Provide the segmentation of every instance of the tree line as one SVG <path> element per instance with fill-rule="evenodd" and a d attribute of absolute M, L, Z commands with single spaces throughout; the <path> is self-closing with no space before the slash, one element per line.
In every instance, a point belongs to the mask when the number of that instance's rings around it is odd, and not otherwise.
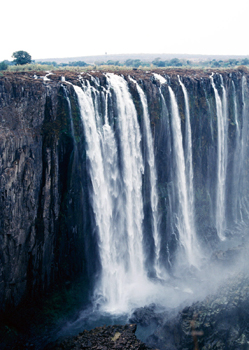
<path fill-rule="evenodd" d="M 151 61 L 143 61 L 139 59 L 127 59 L 126 61 L 122 62 L 114 60 L 100 61 L 93 62 L 92 64 L 88 64 L 83 61 L 77 61 L 66 63 L 58 63 L 55 61 L 32 61 L 31 55 L 25 51 L 17 51 L 12 54 L 13 61 L 3 60 L 5 61 L 0 62 L 0 70 L 7 70 L 8 66 L 15 65 L 23 65 L 33 63 L 41 65 L 48 65 L 52 66 L 56 68 L 65 67 L 85 67 L 94 65 L 97 66 L 113 66 L 138 68 L 141 67 L 162 67 L 189 67 L 212 68 L 217 68 L 221 67 L 226 68 L 238 66 L 242 65 L 249 66 L 249 58 L 238 59 L 216 60 L 194 61 L 182 59 L 174 58 L 170 60 L 161 60 L 160 56 Z"/>

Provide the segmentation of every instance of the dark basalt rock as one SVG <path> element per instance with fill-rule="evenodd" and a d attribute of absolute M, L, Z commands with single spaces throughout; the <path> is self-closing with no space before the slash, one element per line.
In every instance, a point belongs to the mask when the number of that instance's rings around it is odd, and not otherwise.
<path fill-rule="evenodd" d="M 39 298 L 54 287 L 67 284 L 82 276 L 86 280 L 87 298 L 91 293 L 91 288 L 100 269 L 95 226 L 88 190 L 90 183 L 87 173 L 87 165 L 84 135 L 77 99 L 72 86 L 61 81 L 61 76 L 65 76 L 66 81 L 79 86 L 78 72 L 57 72 L 49 77 L 49 82 L 43 79 L 46 73 L 38 72 L 14 73 L 5 72 L 0 77 L 0 273 L 0 313 L 5 310 L 7 315 L 15 311 L 19 304 Z M 188 90 L 192 126 L 194 179 L 195 183 L 196 224 L 198 234 L 207 247 L 208 252 L 215 250 L 218 242 L 217 233 L 214 227 L 212 207 L 211 203 L 215 203 L 217 168 L 217 123 L 214 93 L 210 83 L 210 71 L 173 69 L 153 71 L 166 77 L 177 97 L 182 124 L 184 127 L 184 101 L 177 75 L 180 74 Z M 162 101 L 159 90 L 159 84 L 153 76 L 153 72 L 147 73 L 141 70 L 119 71 L 128 82 L 140 123 L 142 116 L 141 102 L 134 86 L 129 80 L 129 74 L 142 86 L 147 97 L 155 149 L 155 159 L 157 167 L 158 203 L 160 209 L 162 240 L 161 260 L 170 271 L 175 262 L 177 247 L 177 231 L 171 227 L 169 207 L 175 203 L 169 203 L 169 192 L 173 198 L 171 186 L 172 178 L 171 170 L 175 163 L 171 153 L 172 140 L 167 133 L 167 123 L 171 117 L 169 113 L 162 119 Z M 226 84 L 230 109 L 232 110 L 233 92 L 230 78 L 233 76 L 238 98 L 239 115 L 242 116 L 241 72 L 234 70 L 221 71 Z M 168 344 L 174 338 L 175 343 L 187 348 L 184 332 L 185 328 L 181 325 L 185 312 L 178 318 L 165 324 Z M 228 130 L 228 174 L 232 174 L 233 159 L 235 143 L 235 125 L 231 114 Z M 160 326 L 164 320 L 152 310 L 137 310 L 134 320 L 147 325 L 153 322 Z M 224 265 L 236 258 L 236 251 L 232 250 L 226 253 L 222 251 L 214 253 L 212 260 Z M 149 270 L 153 257 L 153 243 L 148 233 L 143 241 L 147 251 L 146 261 L 149 273 L 153 277 L 154 271 Z M 99 78 L 101 85 L 105 86 L 106 78 L 102 72 L 95 72 L 90 74 Z M 161 89 L 167 105 L 170 106 L 169 93 L 165 85 Z M 150 227 L 150 210 L 145 211 L 144 227 Z M 248 165 L 245 164 L 244 189 L 248 189 Z M 228 203 L 227 217 L 232 221 L 234 207 Z M 69 106 L 62 85 L 67 88 L 72 110 L 70 117 Z M 144 209 L 150 199 L 144 183 Z M 111 114 L 115 115 L 115 100 L 110 104 Z M 82 78 L 91 82 L 89 73 L 82 73 Z M 193 315 L 193 311 L 184 323 L 189 325 L 190 319 Z M 247 202 L 248 195 L 246 191 L 243 198 Z M 215 78 L 220 88 L 218 73 Z M 189 276 L 194 276 L 196 272 L 189 271 Z M 244 330 L 240 331 L 237 339 L 243 335 Z M 231 184 L 232 178 L 228 178 L 227 182 Z M 154 335 L 160 338 L 160 332 Z"/>
<path fill-rule="evenodd" d="M 129 322 L 135 323 L 139 323 L 142 327 L 146 327 L 149 326 L 154 323 L 156 325 L 162 325 L 165 320 L 168 316 L 169 312 L 166 311 L 162 312 L 156 312 L 156 306 L 155 304 L 151 304 L 151 305 L 139 308 L 136 309 L 133 313 L 129 320 Z"/>
<path fill-rule="evenodd" d="M 34 72 L 30 73 L 6 73 L 0 77 L 0 244 L 0 314 L 6 310 L 8 317 L 10 309 L 14 313 L 16 308 L 20 303 L 38 299 L 57 284 L 73 281 L 79 277 L 86 276 L 86 257 L 84 248 L 87 243 L 87 233 L 90 228 L 90 223 L 84 173 L 85 166 L 81 141 L 76 149 L 73 139 L 67 101 L 59 80 L 59 76 L 46 84 L 42 79 L 34 79 Z M 81 133 L 75 102 L 72 95 L 73 115 L 77 129 Z M 79 158 L 77 153 L 80 153 L 80 165 L 76 164 Z M 80 209 L 81 215 L 76 214 Z"/>
<path fill-rule="evenodd" d="M 245 254 L 248 250 L 243 246 L 236 246 L 238 247 L 234 247 L 227 250 L 226 251 L 220 250 L 213 252 L 213 253 L 211 257 L 211 262 L 220 264 L 221 265 L 227 266 L 227 264 L 231 264 L 236 263 L 243 253 Z"/>
<path fill-rule="evenodd" d="M 167 321 L 163 326 L 158 328 L 154 334 L 147 339 L 147 344 L 163 350 L 191 350 L 196 349 L 209 350 L 220 349 L 224 350 L 249 349 L 249 279 L 248 275 L 240 274 L 229 279 L 220 287 L 216 293 L 207 297 L 201 302 L 197 302 L 190 306 L 185 307 L 175 318 Z"/>
<path fill-rule="evenodd" d="M 86 349 L 106 350 L 117 349 L 124 350 L 128 349 L 141 350 L 147 350 L 152 349 L 146 345 L 136 338 L 135 334 L 136 330 L 136 324 L 129 324 L 124 326 L 117 325 L 111 326 L 107 326 L 99 327 L 89 331 L 85 330 L 77 336 L 67 339 L 60 343 L 52 344 L 47 345 L 44 350 L 49 350 Z"/>

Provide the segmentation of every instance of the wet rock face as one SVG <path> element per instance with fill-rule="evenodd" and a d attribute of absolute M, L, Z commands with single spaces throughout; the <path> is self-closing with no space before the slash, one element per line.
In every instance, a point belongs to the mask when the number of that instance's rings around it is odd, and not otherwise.
<path fill-rule="evenodd" d="M 75 215 L 79 208 L 83 210 L 84 186 L 81 182 L 73 183 L 72 178 L 77 178 L 76 167 L 72 165 L 73 143 L 68 115 L 67 103 L 60 84 L 52 81 L 47 85 L 41 80 L 35 80 L 30 72 L 29 74 L 7 74 L 0 79 L 0 244 L 0 311 L 16 306 L 25 298 L 30 300 L 48 290 L 53 283 L 60 281 L 66 282 L 73 279 L 82 272 L 84 259 L 82 246 L 84 238 L 80 232 L 84 215 Z M 68 204 L 74 199 L 75 207 Z M 87 219 L 83 224 L 87 227 Z M 84 172 L 80 168 L 81 176 Z"/>
<path fill-rule="evenodd" d="M 37 84 L 21 79 L 12 80 L 7 79 L 0 83 L 0 187 L 0 243 L 1 247 L 0 256 L 0 303 L 2 307 L 11 302 L 17 304 L 27 288 L 27 280 L 32 257 L 36 257 L 38 263 L 41 247 L 36 232 L 36 220 L 38 212 L 40 192 L 40 185 L 42 180 L 43 164 L 43 137 L 41 131 L 45 116 L 46 103 L 48 99 L 55 100 L 56 90 L 50 89 L 42 84 Z M 47 244 L 47 257 L 52 243 L 47 239 L 45 244 Z M 57 104 L 53 100 L 54 110 Z M 46 188 L 50 186 L 47 180 Z"/>
<path fill-rule="evenodd" d="M 148 338 L 148 345 L 157 347 L 163 350 L 184 349 L 193 349 L 195 345 L 197 349 L 207 350 L 216 349 L 232 350 L 237 349 L 249 349 L 249 317 L 248 313 L 249 303 L 249 277 L 241 274 L 236 277 L 230 278 L 216 293 L 205 298 L 204 301 L 195 303 L 191 306 L 186 307 L 174 318 L 165 322 L 163 326 L 158 328 L 156 332 Z"/>
<path fill-rule="evenodd" d="M 95 225 L 89 197 L 90 180 L 87 174 L 87 165 L 84 135 L 77 99 L 72 86 L 61 80 L 63 74 L 67 81 L 79 85 L 78 73 L 68 72 L 59 72 L 49 76 L 50 80 L 44 81 L 41 72 L 11 73 L 6 72 L 0 79 L 0 268 L 0 311 L 10 305 L 17 306 L 24 297 L 29 299 L 46 290 L 59 281 L 65 283 L 72 281 L 78 276 L 86 276 L 93 284 L 96 273 L 100 270 Z M 189 93 L 192 109 L 193 155 L 196 192 L 196 207 L 201 208 L 197 214 L 198 231 L 205 242 L 209 242 L 208 249 L 215 249 L 217 235 L 211 222 L 210 227 L 211 207 L 207 189 L 211 188 L 211 199 L 215 203 L 215 185 L 211 180 L 216 176 L 216 166 L 211 167 L 207 164 L 215 164 L 215 152 L 212 142 L 209 120 L 211 114 L 215 116 L 215 105 L 214 96 L 210 83 L 210 72 L 178 70 L 164 72 L 178 99 L 181 118 L 184 119 L 184 101 L 177 75 L 180 74 Z M 171 145 L 165 146 L 169 140 L 167 133 L 167 118 L 162 118 L 162 100 L 160 96 L 159 85 L 152 73 L 137 70 L 120 72 L 128 82 L 140 124 L 142 116 L 142 108 L 140 99 L 134 85 L 129 80 L 129 74 L 141 85 L 147 96 L 155 147 L 155 157 L 157 168 L 161 230 L 165 233 L 162 238 L 162 258 L 171 265 L 168 249 L 174 263 L 174 253 L 177 248 L 176 235 L 171 234 L 169 203 L 168 194 L 172 177 L 170 173 L 172 162 Z M 100 84 L 106 86 L 106 76 L 100 72 L 90 73 L 99 78 Z M 68 103 L 61 84 L 65 86 L 69 96 L 72 110 L 72 119 L 70 116 Z M 241 74 L 233 71 L 236 88 L 241 85 Z M 170 105 L 168 88 L 164 85 L 162 92 L 168 105 Z M 234 125 L 230 125 L 231 143 L 229 147 L 234 149 Z M 90 82 L 91 78 L 87 72 L 81 76 Z M 224 80 L 228 79 L 230 72 L 224 72 Z M 145 227 L 150 220 L 149 216 L 145 220 Z M 210 181 L 205 181 L 208 172 Z M 232 87 L 228 92 L 232 97 Z M 210 105 L 207 104 L 207 96 L 210 100 Z M 115 116 L 115 105 L 112 112 Z"/>
<path fill-rule="evenodd" d="M 146 307 L 137 308 L 133 313 L 129 320 L 129 322 L 135 323 L 133 322 L 135 322 L 139 324 L 143 327 L 152 326 L 150 325 L 154 324 L 157 326 L 163 326 L 165 319 L 169 317 L 168 316 L 169 312 L 165 311 L 159 313 L 155 304 L 152 304 Z"/>
<path fill-rule="evenodd" d="M 123 350 L 127 349 L 142 350 L 148 350 L 153 348 L 148 347 L 143 343 L 135 337 L 136 325 L 134 324 L 130 324 L 123 326 L 109 326 L 99 327 L 94 329 L 90 331 L 84 331 L 77 336 L 64 341 L 59 344 L 51 344 L 45 347 L 46 350 L 75 349 L 90 349 L 103 350 L 118 349 Z"/>

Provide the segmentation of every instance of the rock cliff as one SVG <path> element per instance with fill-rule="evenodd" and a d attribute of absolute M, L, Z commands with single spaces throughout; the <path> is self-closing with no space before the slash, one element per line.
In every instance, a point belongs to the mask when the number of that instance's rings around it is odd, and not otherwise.
<path fill-rule="evenodd" d="M 40 296 L 58 281 L 70 281 L 85 272 L 85 259 L 84 248 L 87 243 L 83 232 L 87 231 L 89 223 L 89 212 L 84 214 L 84 209 L 87 205 L 84 180 L 84 161 L 78 166 L 77 157 L 83 158 L 74 148 L 74 141 L 72 135 L 67 101 L 60 82 L 51 82 L 47 84 L 41 79 L 35 79 L 32 74 L 6 74 L 0 81 L 0 214 L 0 238 L 1 242 L 0 259 L 0 304 L 2 310 L 9 306 L 16 306 L 24 299 L 30 299 Z M 79 215 L 78 211 L 79 206 L 82 210 Z"/>
<path fill-rule="evenodd" d="M 0 279 L 0 311 L 8 310 L 27 300 L 34 300 L 57 284 L 65 284 L 84 276 L 89 295 L 100 270 L 101 264 L 96 233 L 97 229 L 89 189 L 92 185 L 88 172 L 89 162 L 86 155 L 86 142 L 77 97 L 72 84 L 79 85 L 79 73 L 57 72 L 44 78 L 45 74 L 37 72 L 7 73 L 0 77 Z M 154 72 L 165 75 L 177 98 L 184 145 L 187 137 L 185 131 L 186 120 L 184 98 L 178 75 L 180 75 L 188 92 L 191 115 L 197 234 L 209 253 L 218 242 L 215 218 L 217 182 L 218 127 L 215 97 L 210 78 L 212 72 L 188 70 L 159 70 Z M 169 88 L 165 85 L 161 85 L 152 72 L 138 71 L 121 71 L 128 84 L 137 114 L 142 136 L 142 152 L 145 160 L 148 150 L 145 144 L 145 132 L 142 121 L 143 107 L 135 84 L 128 76 L 136 80 L 146 94 L 153 139 L 157 174 L 158 202 L 161 240 L 160 261 L 170 271 L 174 264 L 179 238 L 177 223 L 173 214 L 177 212 L 178 206 L 173 171 L 176 167 L 172 135 Z M 228 104 L 227 148 L 226 207 L 226 236 L 238 221 L 238 211 L 244 225 L 248 219 L 248 163 L 244 162 L 239 185 L 235 182 L 236 158 L 235 151 L 240 136 L 244 143 L 244 160 L 248 154 L 247 122 L 244 116 L 248 114 L 249 104 L 248 88 L 243 88 L 243 79 L 247 82 L 248 76 L 247 72 L 231 70 L 215 74 L 214 80 L 220 93 L 225 85 Z M 144 236 L 145 258 L 148 274 L 154 275 L 152 267 L 155 257 L 151 223 L 152 213 L 147 179 L 151 171 L 145 161 L 145 168 L 143 176 Z M 106 108 L 102 92 L 107 90 L 107 76 L 101 72 L 81 73 L 82 79 L 99 91 L 98 100 L 99 115 L 103 116 Z M 117 101 L 110 88 L 109 115 L 114 131 L 118 129 Z M 236 188 L 241 196 L 238 201 L 233 194 Z M 235 91 L 237 98 L 237 118 L 235 111 Z M 241 128 L 239 135 L 238 124 Z"/>

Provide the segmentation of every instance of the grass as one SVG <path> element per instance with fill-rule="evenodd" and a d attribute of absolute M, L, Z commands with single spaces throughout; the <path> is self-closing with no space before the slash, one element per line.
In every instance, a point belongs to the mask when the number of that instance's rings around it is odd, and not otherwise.
<path fill-rule="evenodd" d="M 54 66 L 50 65 L 31 64 L 25 64 L 27 65 L 18 65 L 8 66 L 7 71 L 10 72 L 15 72 L 32 71 L 43 71 L 54 70 L 56 69 Z"/>
<path fill-rule="evenodd" d="M 174 66 L 160 67 L 154 66 L 152 63 L 149 67 L 147 66 L 140 66 L 136 68 L 128 66 L 103 65 L 94 65 L 85 67 L 75 66 L 65 66 L 65 67 L 49 65 L 44 65 L 32 63 L 32 64 L 9 66 L 8 65 L 7 72 L 15 72 L 38 71 L 56 71 L 61 70 L 59 71 L 82 72 L 88 72 L 94 70 L 94 71 L 105 72 L 111 71 L 114 72 L 128 71 L 130 70 L 137 69 L 141 71 L 164 70 L 171 70 L 175 69 L 186 70 L 194 70 L 205 71 L 210 69 L 223 71 L 229 69 L 236 69 L 244 71 L 247 74 L 249 71 L 248 67 L 244 66 L 226 67 L 220 67 L 214 68 L 210 67 L 190 66 L 182 66 L 178 67 Z M 1 77 L 2 75 L 0 71 Z"/>

